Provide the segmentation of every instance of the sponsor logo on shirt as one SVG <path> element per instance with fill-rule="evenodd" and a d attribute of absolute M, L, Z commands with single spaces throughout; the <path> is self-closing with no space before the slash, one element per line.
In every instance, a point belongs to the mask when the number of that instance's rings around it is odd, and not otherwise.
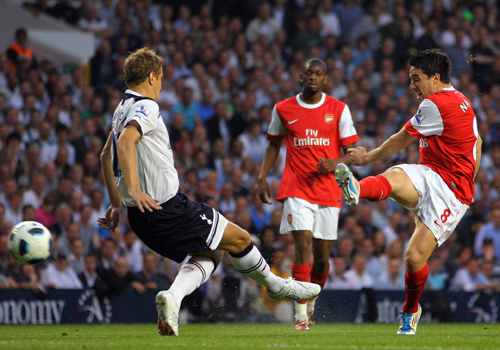
<path fill-rule="evenodd" d="M 414 115 L 416 121 L 418 125 L 422 125 L 421 124 L 426 118 L 426 116 L 422 113 L 423 112 L 419 109 L 415 115 L 415 117 Z"/>
<path fill-rule="evenodd" d="M 310 129 L 306 129 L 306 136 L 307 137 L 303 138 L 294 137 L 293 141 L 294 147 L 309 146 L 330 146 L 330 138 L 317 137 L 319 132 L 316 130 Z"/>
<path fill-rule="evenodd" d="M 140 106 L 140 107 L 136 109 L 135 114 L 138 114 L 140 119 L 142 116 L 147 117 L 148 117 L 151 112 L 151 111 L 144 106 Z"/>
<path fill-rule="evenodd" d="M 295 137 L 293 140 L 294 146 L 298 147 L 305 146 L 330 146 L 330 139 L 328 138 L 314 138 L 310 137 L 304 138 L 299 138 Z"/>
<path fill-rule="evenodd" d="M 325 114 L 324 117 L 324 119 L 327 124 L 331 124 L 334 120 L 334 118 L 333 114 Z"/>

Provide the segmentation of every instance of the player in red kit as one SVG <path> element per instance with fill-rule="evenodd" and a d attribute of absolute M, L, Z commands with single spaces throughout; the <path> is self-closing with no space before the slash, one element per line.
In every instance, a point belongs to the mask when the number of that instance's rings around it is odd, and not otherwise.
<path fill-rule="evenodd" d="M 310 59 L 305 65 L 299 79 L 303 85 L 302 93 L 278 103 L 274 108 L 267 136 L 269 143 L 266 149 L 258 179 L 260 200 L 269 204 L 270 187 L 266 180 L 268 173 L 276 161 L 281 146 L 284 139 L 287 149 L 286 164 L 282 177 L 277 198 L 284 203 L 280 233 L 292 233 L 295 245 L 295 255 L 292 267 L 292 277 L 300 281 L 310 281 L 323 287 L 328 276 L 329 268 L 329 259 L 333 243 L 337 236 L 337 229 L 339 214 L 342 203 L 342 194 L 335 182 L 334 169 L 339 162 L 350 162 L 348 151 L 359 139 L 356 133 L 348 106 L 322 92 L 323 85 L 328 82 L 325 63 L 318 59 Z M 313 315 L 316 298 L 305 302 L 295 303 L 295 330 L 309 330 Z M 313 266 L 308 265 L 312 250 Z"/>
<path fill-rule="evenodd" d="M 400 326 L 397 334 L 416 334 L 418 323 L 422 310 L 418 303 L 428 276 L 427 260 L 435 248 L 447 240 L 464 215 L 474 196 L 474 180 L 480 165 L 482 141 L 478 134 L 476 118 L 470 101 L 450 84 L 451 62 L 447 55 L 438 50 L 426 50 L 415 53 L 409 60 L 411 87 L 421 102 L 417 112 L 398 133 L 393 135 L 379 147 L 368 153 L 364 147 L 349 150 L 352 164 L 363 166 L 388 157 L 398 152 L 417 139 L 419 140 L 420 164 L 400 164 L 379 175 L 356 181 L 346 164 L 339 164 L 334 172 L 348 205 L 356 205 L 361 197 L 371 201 L 379 201 L 389 197 L 415 214 L 416 227 L 405 252 L 405 263 L 406 267 L 405 282 L 406 299 L 400 317 Z"/>

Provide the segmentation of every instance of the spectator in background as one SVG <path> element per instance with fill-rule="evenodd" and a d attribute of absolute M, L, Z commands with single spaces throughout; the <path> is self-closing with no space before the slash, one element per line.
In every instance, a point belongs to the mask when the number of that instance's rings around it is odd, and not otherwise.
<path fill-rule="evenodd" d="M 69 264 L 78 275 L 83 272 L 85 264 L 84 258 L 85 254 L 85 248 L 83 242 L 80 238 L 75 238 L 77 239 L 73 239 L 70 245 L 70 253 L 67 255 Z"/>
<path fill-rule="evenodd" d="M 184 116 L 184 123 L 185 121 L 184 127 L 189 131 L 193 131 L 196 123 L 198 122 L 198 110 L 197 106 L 193 101 L 193 94 L 192 89 L 188 88 L 184 88 L 181 97 L 181 101 L 174 105 L 170 111 L 171 114 L 180 113 Z"/>
<path fill-rule="evenodd" d="M 377 280 L 374 286 L 376 289 L 385 290 L 398 290 L 402 291 L 405 289 L 404 278 L 404 274 L 402 274 L 402 262 L 400 258 L 393 258 L 389 260 L 389 261 L 387 270 L 382 272 L 382 276 Z"/>
<path fill-rule="evenodd" d="M 36 220 L 42 224 L 47 227 L 50 227 L 57 223 L 57 218 L 55 212 L 55 202 L 53 196 L 46 196 L 43 201 L 42 205 L 37 209 L 36 214 Z"/>
<path fill-rule="evenodd" d="M 80 221 L 76 224 L 80 227 L 81 238 L 84 244 L 85 251 L 90 251 L 97 250 L 101 244 L 99 236 L 97 230 L 97 225 L 95 221 L 93 221 L 92 210 L 91 206 L 88 204 L 82 206 L 80 214 Z"/>
<path fill-rule="evenodd" d="M 489 280 L 480 270 L 480 265 L 477 259 L 471 258 L 464 267 L 458 270 L 454 277 L 451 285 L 449 290 L 458 291 L 464 291 L 469 292 L 480 291 L 488 289 L 496 289 L 497 285 Z"/>
<path fill-rule="evenodd" d="M 48 13 L 56 18 L 60 20 L 64 20 L 66 22 L 71 25 L 75 25 L 78 21 L 79 17 L 77 10 L 71 4 L 71 0 L 60 0 L 53 6 L 49 9 Z"/>
<path fill-rule="evenodd" d="M 62 203 L 58 205 L 56 213 L 56 222 L 52 225 L 47 228 L 55 233 L 57 237 L 66 236 L 69 224 L 72 223 L 72 214 L 71 209 L 66 203 Z"/>
<path fill-rule="evenodd" d="M 33 51 L 27 46 L 27 42 L 28 38 L 26 30 L 23 28 L 18 28 L 15 33 L 15 42 L 9 46 L 6 53 L 9 61 L 9 71 L 14 71 L 18 68 L 19 60 L 23 55 L 30 60 L 30 61 L 34 59 Z"/>
<path fill-rule="evenodd" d="M 143 257 L 141 249 L 142 249 L 142 244 L 133 231 L 130 230 L 125 233 L 124 238 L 122 242 L 120 242 L 120 247 L 124 250 L 124 255 L 127 260 L 130 270 L 134 274 L 139 273 L 143 268 Z"/>
<path fill-rule="evenodd" d="M 204 123 L 212 116 L 214 115 L 214 110 L 213 95 L 212 90 L 208 87 L 206 87 L 202 89 L 201 94 L 201 101 L 196 104 L 197 110 L 197 114 L 200 118 L 201 122 Z"/>
<path fill-rule="evenodd" d="M 242 133 L 238 138 L 243 144 L 243 150 L 242 157 L 245 158 L 250 157 L 256 164 L 260 164 L 262 161 L 264 153 L 268 143 L 265 136 L 262 132 L 262 125 L 258 120 L 252 119 L 248 127 L 248 130 Z"/>
<path fill-rule="evenodd" d="M 101 247 L 98 253 L 98 273 L 102 274 L 106 271 L 111 269 L 115 261 L 118 257 L 118 247 L 116 241 L 110 238 L 106 238 L 101 244 Z M 128 264 L 127 267 L 128 270 Z"/>
<path fill-rule="evenodd" d="M 87 253 L 84 258 L 84 268 L 82 272 L 78 276 L 82 284 L 83 288 L 93 288 L 96 282 L 100 277 L 97 272 L 98 264 L 96 255 L 92 253 Z"/>
<path fill-rule="evenodd" d="M 35 208 L 39 208 L 42 204 L 46 193 L 45 191 L 46 183 L 45 177 L 41 174 L 33 174 L 31 186 L 23 195 L 23 205 L 31 205 Z"/>
<path fill-rule="evenodd" d="M 107 296 L 117 296 L 121 294 L 131 287 L 134 280 L 133 276 L 129 269 L 128 263 L 125 257 L 118 257 L 114 262 L 111 269 L 104 272 L 102 276 L 102 280 L 98 280 L 96 287 L 100 295 Z"/>
<path fill-rule="evenodd" d="M 332 267 L 330 270 L 328 278 L 326 283 L 324 289 L 340 290 L 349 289 L 350 287 L 349 283 L 345 276 L 345 272 L 347 267 L 346 261 L 343 257 L 339 256 L 335 256 L 331 259 L 332 263 L 330 264 Z"/>
<path fill-rule="evenodd" d="M 107 22 L 98 17 L 98 10 L 96 5 L 92 3 L 88 3 L 84 8 L 83 17 L 78 20 L 78 26 L 83 30 L 90 33 L 94 34 L 95 40 L 95 48 L 99 47 L 101 42 L 101 38 L 109 38 L 112 34 L 107 30 Z"/>
<path fill-rule="evenodd" d="M 54 250 L 54 254 L 61 253 L 67 257 L 71 254 L 73 244 L 76 239 L 80 240 L 80 233 L 79 226 L 74 223 L 68 223 L 66 231 L 64 235 L 60 235 L 56 242 Z M 81 271 L 75 271 L 78 273 Z"/>
<path fill-rule="evenodd" d="M 8 236 L 6 235 L 0 235 L 0 273 L 6 274 L 4 273 L 7 269 L 9 256 L 11 255 L 8 249 Z M 2 209 L 1 207 L 0 210 Z"/>
<path fill-rule="evenodd" d="M 142 270 L 134 274 L 134 280 L 133 284 L 138 293 L 142 293 L 147 290 L 151 290 L 154 291 L 168 289 L 171 284 L 166 276 L 155 272 L 158 265 L 158 258 L 156 254 L 152 252 L 148 252 L 143 255 L 142 267 L 143 266 Z"/>
<path fill-rule="evenodd" d="M 490 220 L 479 229 L 476 235 L 474 245 L 474 255 L 479 256 L 482 254 L 484 241 L 488 238 L 492 240 L 495 246 L 495 252 L 494 254 L 495 258 L 500 258 L 500 208 L 494 208 L 491 212 L 490 216 Z"/>
<path fill-rule="evenodd" d="M 91 84 L 99 91 L 103 91 L 107 83 L 114 78 L 114 64 L 113 60 L 111 56 L 112 50 L 111 46 L 110 41 L 105 39 L 101 43 L 98 50 L 95 55 L 90 61 L 91 71 Z"/>
<path fill-rule="evenodd" d="M 77 276 L 75 272 L 68 264 L 67 257 L 62 253 L 58 253 L 55 257 L 54 261 L 50 263 L 46 269 L 42 271 L 41 276 L 40 282 L 43 286 L 47 288 L 62 289 L 81 289 L 82 285 L 80 280 Z"/>
<path fill-rule="evenodd" d="M 266 2 L 260 5 L 258 11 L 258 17 L 252 20 L 247 26 L 245 35 L 248 42 L 252 43 L 256 42 L 263 34 L 265 37 L 267 42 L 272 42 L 274 39 L 276 33 L 279 29 L 278 25 L 275 19 L 271 15 L 271 8 L 270 4 Z"/>
<path fill-rule="evenodd" d="M 344 276 L 347 281 L 348 287 L 347 289 L 358 290 L 365 288 L 372 288 L 374 285 L 374 281 L 371 277 L 366 270 L 367 264 L 367 259 L 363 254 L 357 253 L 353 258 L 352 267 L 345 272 Z"/>
<path fill-rule="evenodd" d="M 444 290 L 448 281 L 448 277 L 447 273 L 443 271 L 443 260 L 438 256 L 432 256 L 429 260 L 428 264 L 429 266 L 429 277 L 427 281 L 427 289 L 434 290 Z"/>
<path fill-rule="evenodd" d="M 22 265 L 16 261 L 14 257 L 10 255 L 9 260 L 9 268 L 7 272 L 6 270 L 5 276 L 8 282 L 9 288 L 16 289 L 20 288 L 21 289 L 30 290 L 36 293 L 41 290 L 38 284 L 38 276 L 34 266 L 30 265 Z"/>

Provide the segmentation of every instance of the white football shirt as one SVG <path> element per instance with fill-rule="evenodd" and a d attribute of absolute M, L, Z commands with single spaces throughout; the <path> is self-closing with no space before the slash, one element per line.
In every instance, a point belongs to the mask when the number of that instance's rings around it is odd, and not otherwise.
<path fill-rule="evenodd" d="M 168 132 L 159 112 L 159 107 L 156 101 L 146 98 L 135 101 L 143 95 L 128 89 L 124 97 L 115 110 L 112 122 L 112 159 L 115 181 L 123 204 L 128 207 L 137 206 L 134 200 L 129 196 L 128 191 L 118 159 L 116 147 L 116 141 L 126 126 L 133 120 L 137 121 L 140 126 L 141 136 L 136 145 L 136 166 L 140 188 L 145 193 L 158 200 L 160 204 L 166 202 L 178 192 L 179 186 L 178 174 L 174 166 L 174 160 Z"/>

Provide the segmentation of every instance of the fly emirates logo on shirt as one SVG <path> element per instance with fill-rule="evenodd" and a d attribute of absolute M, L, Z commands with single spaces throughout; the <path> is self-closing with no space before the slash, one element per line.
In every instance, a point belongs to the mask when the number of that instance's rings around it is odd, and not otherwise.
<path fill-rule="evenodd" d="M 304 138 L 293 137 L 293 144 L 295 147 L 308 146 L 330 146 L 330 138 L 328 138 L 318 137 L 318 130 L 308 129 L 306 129 L 306 137 Z"/>

